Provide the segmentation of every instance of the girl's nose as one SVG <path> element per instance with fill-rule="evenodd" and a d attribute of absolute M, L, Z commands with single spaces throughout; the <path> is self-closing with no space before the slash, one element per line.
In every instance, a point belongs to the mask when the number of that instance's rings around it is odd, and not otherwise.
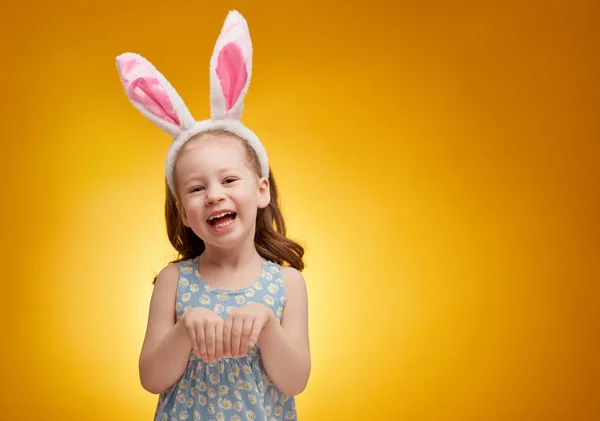
<path fill-rule="evenodd" d="M 223 200 L 224 196 L 221 188 L 212 188 L 212 189 L 206 191 L 206 204 L 208 205 L 216 203 Z"/>

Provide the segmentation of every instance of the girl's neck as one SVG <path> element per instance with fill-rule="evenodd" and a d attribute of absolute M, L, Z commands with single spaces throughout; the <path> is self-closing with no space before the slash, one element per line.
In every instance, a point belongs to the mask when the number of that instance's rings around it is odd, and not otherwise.
<path fill-rule="evenodd" d="M 255 262 L 262 258 L 255 248 L 254 243 L 252 246 L 235 249 L 221 249 L 206 245 L 206 248 L 199 258 L 200 267 L 225 268 L 233 270 L 250 266 Z"/>

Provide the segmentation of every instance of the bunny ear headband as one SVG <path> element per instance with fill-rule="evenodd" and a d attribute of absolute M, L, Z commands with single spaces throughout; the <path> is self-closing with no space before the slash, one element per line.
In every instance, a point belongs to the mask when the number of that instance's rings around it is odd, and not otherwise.
<path fill-rule="evenodd" d="M 255 150 L 261 165 L 262 176 L 268 177 L 269 169 L 266 151 L 257 136 L 240 121 L 244 105 L 243 101 L 249 87 L 252 69 L 252 47 L 247 22 L 238 11 L 230 11 L 227 16 L 215 46 L 210 62 L 210 95 L 211 119 L 196 122 L 182 99 L 167 80 L 149 61 L 135 53 L 125 53 L 118 56 L 116 62 L 122 84 L 131 103 L 146 117 L 170 135 L 173 139 L 168 151 L 165 167 L 167 183 L 173 195 L 177 198 L 173 179 L 175 157 L 178 152 L 190 138 L 200 133 L 217 129 L 222 129 L 238 136 L 247 142 Z"/>

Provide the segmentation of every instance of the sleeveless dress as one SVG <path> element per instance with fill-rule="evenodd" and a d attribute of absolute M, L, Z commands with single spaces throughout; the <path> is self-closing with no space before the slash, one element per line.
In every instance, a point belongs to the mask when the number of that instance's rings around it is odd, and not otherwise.
<path fill-rule="evenodd" d="M 213 363 L 206 363 L 191 350 L 185 371 L 177 382 L 159 395 L 154 421 L 266 421 L 297 420 L 295 398 L 284 395 L 269 378 L 262 363 L 259 344 L 248 349 L 247 356 L 235 359 L 229 355 Z M 281 275 L 281 266 L 262 258 L 263 268 L 260 278 L 250 287 L 234 290 L 223 290 L 210 287 L 202 279 L 198 271 L 198 257 L 178 262 L 179 274 L 176 301 L 176 317 L 178 321 L 188 309 L 199 306 L 210 309 L 225 319 L 231 310 L 252 303 L 262 303 L 273 311 L 279 323 L 281 319 L 286 298 L 284 285 Z"/>

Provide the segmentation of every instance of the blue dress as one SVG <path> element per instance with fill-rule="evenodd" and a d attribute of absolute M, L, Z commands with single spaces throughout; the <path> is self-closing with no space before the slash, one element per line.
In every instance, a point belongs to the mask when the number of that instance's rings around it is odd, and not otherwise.
<path fill-rule="evenodd" d="M 186 368 L 179 381 L 160 394 L 154 417 L 154 421 L 251 421 L 256 420 L 265 421 L 296 420 L 297 416 L 294 398 L 286 396 L 275 386 L 268 376 L 262 363 L 259 344 L 248 349 L 247 356 L 235 359 L 226 355 L 222 360 L 211 363 L 205 362 L 191 350 Z M 281 320 L 286 297 L 284 285 L 281 275 L 281 266 L 263 258 L 263 268 L 260 278 L 250 287 L 234 290 L 223 290 L 210 287 L 201 278 L 198 271 L 198 257 L 178 263 L 180 279 L 178 283 L 176 301 L 176 316 L 177 320 L 189 309 L 200 306 L 210 309 L 225 319 L 231 310 L 252 303 L 262 303 L 273 311 L 277 320 Z"/>

